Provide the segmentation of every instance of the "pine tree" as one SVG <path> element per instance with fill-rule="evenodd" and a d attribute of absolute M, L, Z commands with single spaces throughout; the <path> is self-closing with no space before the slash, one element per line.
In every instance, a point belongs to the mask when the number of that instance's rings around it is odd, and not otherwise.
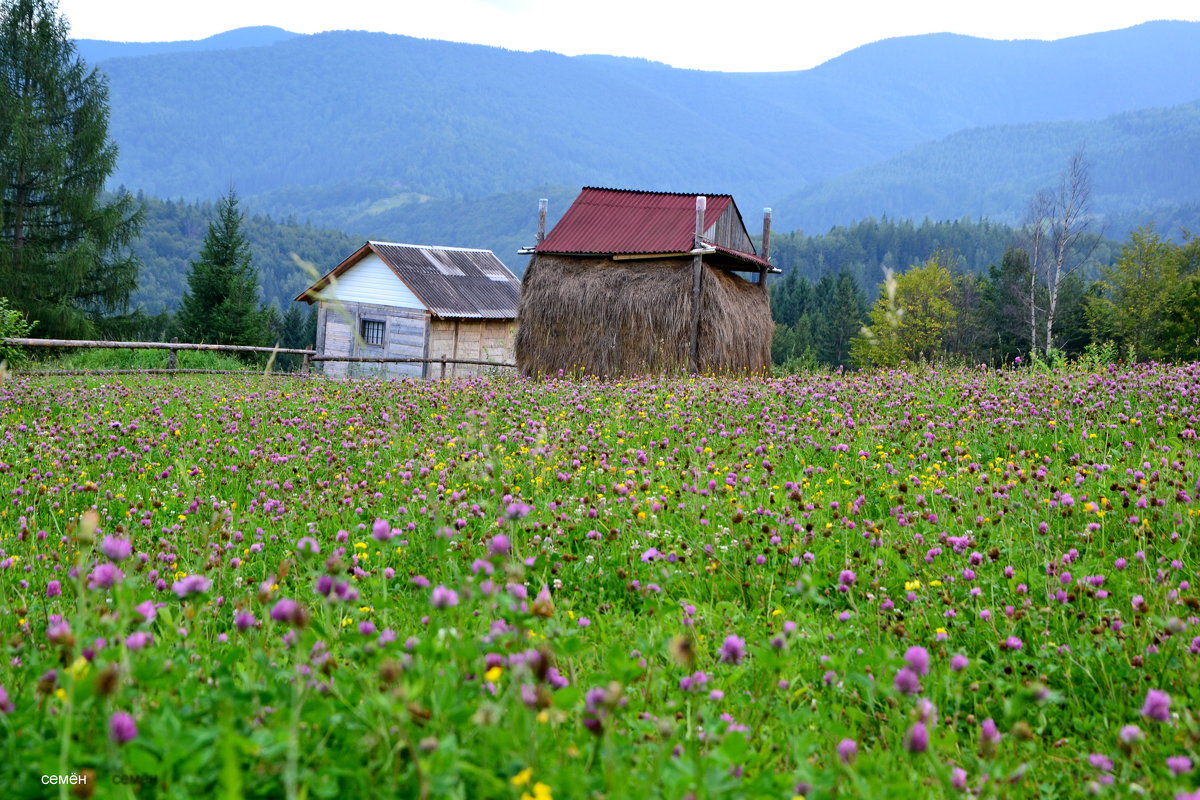
<path fill-rule="evenodd" d="M 240 230 L 243 217 L 239 212 L 237 194 L 231 190 L 218 206 L 216 219 L 210 222 L 198 260 L 192 262 L 187 279 L 188 292 L 183 296 L 177 318 L 179 337 L 188 341 L 224 344 L 267 346 L 270 338 L 270 312 L 259 307 L 258 273 L 253 264 L 250 247 Z"/>
<path fill-rule="evenodd" d="M 821 361 L 835 367 L 850 365 L 850 351 L 851 341 L 860 331 L 865 320 L 864 299 L 854 278 L 849 273 L 840 273 L 835 280 L 830 275 L 832 290 L 822 304 L 823 324 L 817 331 L 818 356 Z M 827 282 L 823 277 L 818 286 L 818 293 Z"/>
<path fill-rule="evenodd" d="M 37 333 L 47 337 L 90 337 L 102 331 L 105 316 L 125 312 L 130 294 L 136 286 L 139 264 L 127 251 L 141 224 L 140 207 L 126 191 L 105 202 L 101 193 L 116 164 L 117 148 L 108 138 L 108 90 L 106 80 L 78 57 L 65 19 L 59 16 L 53 0 L 0 0 L 0 291 L 11 299 L 13 306 L 38 322 Z"/>

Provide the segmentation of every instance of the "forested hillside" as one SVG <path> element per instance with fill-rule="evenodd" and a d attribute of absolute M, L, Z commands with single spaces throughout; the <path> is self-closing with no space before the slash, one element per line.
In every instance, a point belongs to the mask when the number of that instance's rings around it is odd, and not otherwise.
<path fill-rule="evenodd" d="M 142 195 L 138 197 L 146 213 L 141 237 L 135 241 L 133 251 L 142 263 L 137 289 L 132 297 L 132 305 L 150 314 L 176 310 L 186 286 L 186 276 L 190 263 L 198 257 L 207 228 L 215 213 L 213 202 L 164 201 Z M 276 304 L 285 312 L 295 296 L 314 280 L 292 258 L 293 253 L 314 265 L 321 274 L 332 268 L 362 244 L 362 240 L 337 230 L 316 228 L 289 220 L 281 222 L 264 215 L 247 215 L 242 224 L 242 231 L 251 246 L 254 264 L 259 270 L 264 304 Z"/>
<path fill-rule="evenodd" d="M 956 218 L 1001 206 L 1009 219 L 1023 187 L 1036 184 L 1063 149 L 1077 144 L 1074 128 L 1061 128 L 1068 140 L 1013 149 L 1004 130 L 991 134 L 1003 152 L 983 151 L 977 161 L 1006 160 L 1001 182 L 976 182 L 944 204 L 913 203 L 911 212 L 881 207 L 865 189 L 860 205 L 843 201 L 860 191 L 821 188 L 808 200 L 807 188 L 964 129 L 1045 121 L 1084 121 L 1149 107 L 1176 105 L 1200 99 L 1200 70 L 1194 69 L 1200 49 L 1200 23 L 1171 22 L 1057 41 L 993 41 L 943 34 L 887 40 L 860 48 L 813 69 L 792 73 L 731 74 L 681 70 L 648 61 L 600 56 L 568 57 L 353 31 L 285 38 L 268 45 L 169 52 L 99 61 L 111 81 L 112 131 L 122 150 L 115 180 L 158 196 L 198 199 L 218 196 L 233 182 L 250 209 L 281 215 L 306 206 L 320 223 L 363 232 L 390 223 L 374 214 L 431 199 L 451 202 L 464 211 L 482 198 L 508 196 L 540 186 L 610 185 L 677 190 L 733 192 L 744 211 L 772 204 L 785 228 L 789 222 L 813 230 L 874 215 Z M 1145 146 L 1113 150 L 1123 169 L 1153 172 L 1173 169 L 1157 152 L 1176 131 L 1156 127 L 1190 121 L 1150 115 L 1136 135 Z M 942 156 L 903 188 L 940 196 L 962 181 L 955 159 Z M 461 243 L 457 220 L 441 213 L 422 239 Z M 485 243 L 518 239 L 497 225 L 482 224 Z M 1132 205 L 1124 195 L 1098 211 L 1121 212 Z M 1143 192 L 1136 202 L 1161 200 Z"/>
<path fill-rule="evenodd" d="M 1095 210 L 1106 217 L 1113 234 L 1120 236 L 1149 220 L 1157 220 L 1165 232 L 1181 226 L 1195 227 L 1200 218 L 1196 213 L 1197 189 L 1200 184 L 1200 101 L 1173 107 L 1128 112 L 1095 122 L 1061 122 L 995 126 L 961 132 L 939 141 L 923 144 L 900 156 L 799 191 L 778 203 L 780 224 L 816 231 L 864 216 L 886 214 L 897 218 L 942 219 L 965 215 L 1018 224 L 1037 190 L 1053 185 L 1074 149 L 1084 146 L 1090 166 Z"/>

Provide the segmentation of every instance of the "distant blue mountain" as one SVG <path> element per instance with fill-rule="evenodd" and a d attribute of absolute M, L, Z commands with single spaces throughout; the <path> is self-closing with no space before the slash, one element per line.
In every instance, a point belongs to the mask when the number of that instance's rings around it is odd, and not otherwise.
<path fill-rule="evenodd" d="M 732 192 L 747 217 L 772 204 L 780 225 L 841 223 L 902 208 L 954 218 L 984 210 L 1008 218 L 1019 215 L 1024 191 L 1054 170 L 1049 166 L 1090 131 L 1070 126 L 1147 108 L 1179 106 L 1200 99 L 1200 23 L 1159 22 L 1056 41 L 994 41 L 949 34 L 907 37 L 868 44 L 810 70 L 780 73 L 721 73 L 678 69 L 641 59 L 530 53 L 392 35 L 347 31 L 301 36 L 274 28 L 237 31 L 197 42 L 144 45 L 89 44 L 91 54 L 111 80 L 111 132 L 121 148 L 115 182 L 162 197 L 212 199 L 234 185 L 251 209 L 316 221 L 382 239 L 394 230 L 420 230 L 423 241 L 442 244 L 508 244 L 525 236 L 488 211 L 540 186 L 577 187 L 585 184 L 682 191 Z M 1172 171 L 1158 138 L 1189 127 L 1187 114 L 1144 118 L 1119 148 L 1097 147 L 1097 158 L 1123 158 L 1143 172 Z M 1060 126 L 1052 147 L 1022 132 L 1018 150 L 1004 130 L 974 138 L 962 157 L 993 169 L 965 170 L 945 146 L 929 144 L 966 131 L 1044 123 Z M 1121 195 L 1112 206 L 1127 211 L 1180 202 L 1186 186 L 1167 196 Z M 922 147 L 921 168 L 872 167 Z M 938 202 L 886 205 L 887 196 L 939 195 Z M 139 56 L 137 47 L 162 47 Z M 953 193 L 942 185 L 959 179 Z"/>
<path fill-rule="evenodd" d="M 88 39 L 76 39 L 75 44 L 78 52 L 89 64 L 94 65 L 108 59 L 155 55 L 173 53 L 218 50 L 265 46 L 302 35 L 271 26 L 255 26 L 236 29 L 199 40 L 164 42 L 118 42 Z"/>
<path fill-rule="evenodd" d="M 1093 122 L 1051 122 L 993 126 L 962 131 L 937 141 L 924 143 L 896 157 L 851 171 L 777 201 L 779 223 L 784 229 L 799 228 L 818 233 L 868 217 L 931 219 L 985 218 L 1009 224 L 1020 224 L 1035 193 L 1055 187 L 1072 153 L 1082 146 L 1090 168 L 1093 211 L 1108 219 L 1109 235 L 1124 236 L 1128 229 L 1154 219 L 1168 236 L 1180 225 L 1195 227 L 1200 200 L 1200 105 L 1200 101 L 1177 106 L 1124 113 Z"/>

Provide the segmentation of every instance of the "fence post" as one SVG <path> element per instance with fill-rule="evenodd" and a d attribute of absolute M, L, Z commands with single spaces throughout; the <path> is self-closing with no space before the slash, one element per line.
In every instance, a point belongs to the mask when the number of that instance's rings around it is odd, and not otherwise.
<path fill-rule="evenodd" d="M 177 363 L 178 353 L 177 349 L 173 348 L 169 350 L 168 369 L 174 372 L 177 368 Z M 177 344 L 180 342 L 176 336 L 171 339 L 171 344 Z"/>
<path fill-rule="evenodd" d="M 306 352 L 302 357 L 302 362 L 300 371 L 302 375 L 308 375 L 310 371 L 310 355 Z"/>
<path fill-rule="evenodd" d="M 439 380 L 445 380 L 446 360 L 444 355 L 441 358 L 440 375 Z"/>

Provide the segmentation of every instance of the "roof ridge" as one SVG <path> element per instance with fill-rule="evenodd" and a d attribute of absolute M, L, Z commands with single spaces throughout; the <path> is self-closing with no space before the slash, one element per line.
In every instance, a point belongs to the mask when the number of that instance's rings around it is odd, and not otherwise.
<path fill-rule="evenodd" d="M 701 196 L 716 198 L 717 197 L 728 197 L 732 199 L 732 195 L 727 193 L 689 192 L 667 191 L 661 191 L 637 189 L 626 189 L 611 187 L 589 186 L 584 186 L 581 190 L 589 190 L 619 192 L 633 194 L 667 195 L 670 196 L 686 196 L 690 197 Z"/>
<path fill-rule="evenodd" d="M 367 244 L 374 245 L 379 245 L 393 247 L 401 247 L 424 250 L 439 250 L 490 253 L 495 254 L 489 249 L 451 246 L 427 245 L 382 241 L 378 240 L 368 240 Z"/>

